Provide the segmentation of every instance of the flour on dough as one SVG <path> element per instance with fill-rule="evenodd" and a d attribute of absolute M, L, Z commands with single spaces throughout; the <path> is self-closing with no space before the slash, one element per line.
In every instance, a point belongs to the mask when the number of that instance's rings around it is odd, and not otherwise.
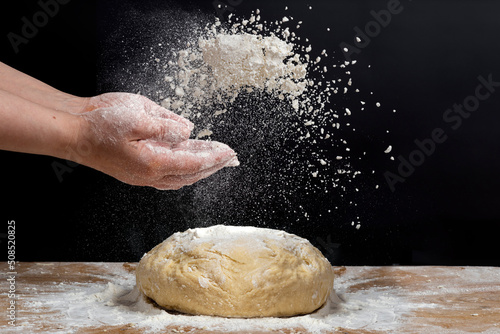
<path fill-rule="evenodd" d="M 206 228 L 198 228 L 176 233 L 144 255 L 139 264 L 136 273 L 137 285 L 142 292 L 164 308 L 191 314 L 198 314 L 228 317 L 283 317 L 311 313 L 323 305 L 333 289 L 334 272 L 327 259 L 307 240 L 283 231 L 263 228 L 227 226 L 219 225 Z"/>

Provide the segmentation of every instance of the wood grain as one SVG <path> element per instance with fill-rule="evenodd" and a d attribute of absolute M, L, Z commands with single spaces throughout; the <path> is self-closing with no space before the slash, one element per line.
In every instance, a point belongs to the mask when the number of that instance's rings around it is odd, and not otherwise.
<path fill-rule="evenodd" d="M 334 327 L 327 333 L 366 334 L 393 333 L 500 333 L 500 268 L 486 267 L 444 267 L 426 266 L 424 267 L 335 267 L 336 279 L 341 280 L 348 277 L 350 282 L 343 291 L 337 291 L 341 297 L 359 293 L 370 293 L 374 291 L 387 291 L 417 305 L 423 305 L 402 316 L 396 329 L 383 331 L 368 327 L 362 328 Z M 103 285 L 125 277 L 133 277 L 136 263 L 18 263 L 16 269 L 16 327 L 9 326 L 7 315 L 9 284 L 7 280 L 8 269 L 6 263 L 1 263 L 0 268 L 2 275 L 0 283 L 0 333 L 24 333 L 23 326 L 29 325 L 29 332 L 40 333 L 112 333 L 129 334 L 142 333 L 143 329 L 132 323 L 125 323 L 118 326 L 92 324 L 74 327 L 63 312 L 46 307 L 33 305 L 33 301 L 48 296 L 55 298 L 76 285 L 81 286 Z M 190 326 L 176 327 L 167 325 L 161 333 L 228 333 L 205 328 L 201 330 Z M 288 334 L 308 332 L 300 328 L 289 328 L 270 332 Z M 265 333 L 257 330 L 250 333 L 256 334 Z"/>

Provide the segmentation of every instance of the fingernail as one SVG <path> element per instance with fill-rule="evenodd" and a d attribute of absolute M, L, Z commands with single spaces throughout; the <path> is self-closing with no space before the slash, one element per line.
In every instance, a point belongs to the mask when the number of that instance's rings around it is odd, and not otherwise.
<path fill-rule="evenodd" d="M 215 141 L 211 141 L 210 143 L 212 147 L 213 150 L 220 151 L 232 151 L 236 156 L 236 153 L 227 145 L 223 143 Z"/>
<path fill-rule="evenodd" d="M 229 167 L 236 167 L 240 165 L 240 163 L 238 159 L 236 158 L 238 157 L 235 157 L 228 161 L 228 163 L 224 166 Z"/>

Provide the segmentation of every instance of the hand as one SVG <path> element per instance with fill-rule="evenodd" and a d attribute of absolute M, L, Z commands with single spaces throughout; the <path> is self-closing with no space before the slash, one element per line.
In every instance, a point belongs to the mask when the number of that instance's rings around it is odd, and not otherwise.
<path fill-rule="evenodd" d="M 225 166 L 237 166 L 238 162 L 235 152 L 225 145 L 214 142 L 188 141 L 193 124 L 187 120 L 159 106 L 143 96 L 124 93 L 109 93 L 90 98 L 81 98 L 60 91 L 0 62 L 0 121 L 0 149 L 21 152 L 47 155 L 70 160 L 99 170 L 127 183 L 155 187 L 159 189 L 176 189 L 195 182 L 214 173 Z"/>
<path fill-rule="evenodd" d="M 158 189 L 178 189 L 206 177 L 227 166 L 235 166 L 239 164 L 234 151 L 226 145 L 216 142 L 188 140 L 194 125 L 184 118 L 165 109 L 143 96 L 125 93 L 108 93 L 89 99 L 84 113 L 80 114 L 82 125 L 72 151 L 76 154 L 70 159 L 99 170 L 129 184 L 154 187 Z"/>

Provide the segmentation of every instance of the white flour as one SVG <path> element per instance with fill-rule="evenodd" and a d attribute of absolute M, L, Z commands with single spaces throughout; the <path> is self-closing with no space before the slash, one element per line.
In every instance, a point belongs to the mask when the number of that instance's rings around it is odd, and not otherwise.
<path fill-rule="evenodd" d="M 182 220 L 188 220 L 199 227 L 218 224 L 267 226 L 279 229 L 291 230 L 291 226 L 318 226 L 319 221 L 348 222 L 359 216 L 364 219 L 370 205 L 359 205 L 380 180 L 366 166 L 366 160 L 379 157 L 390 158 L 382 152 L 390 143 L 382 142 L 380 148 L 367 139 L 377 127 L 358 121 L 363 113 L 374 115 L 385 111 L 387 103 L 382 103 L 378 109 L 370 93 L 358 91 L 355 73 L 366 72 L 366 65 L 355 61 L 347 62 L 334 50 L 316 46 L 305 36 L 300 36 L 301 20 L 284 11 L 278 20 L 269 21 L 267 13 L 257 10 L 249 16 L 241 17 L 230 15 L 225 22 L 214 21 L 212 17 L 179 11 L 167 14 L 157 13 L 144 17 L 146 21 L 158 20 L 157 40 L 141 45 L 145 52 L 140 61 L 130 60 L 130 66 L 141 78 L 129 76 L 125 65 L 116 71 L 121 83 L 120 89 L 143 93 L 166 108 L 186 117 L 194 123 L 193 137 L 226 143 L 237 152 L 241 165 L 239 169 L 227 169 L 180 191 L 180 206 L 190 206 Z M 316 200 L 323 202 L 322 210 L 312 209 Z M 182 221 L 175 228 L 181 230 L 186 227 Z M 365 146 L 377 148 L 364 153 Z"/>
<path fill-rule="evenodd" d="M 312 81 L 306 80 L 307 68 L 308 64 L 300 59 L 300 55 L 294 52 L 294 45 L 275 36 L 266 36 L 251 34 L 234 28 L 230 31 L 225 30 L 217 31 L 214 26 L 208 36 L 199 38 L 197 45 L 179 52 L 177 62 L 169 62 L 175 69 L 173 76 L 167 75 L 164 79 L 176 93 L 162 101 L 162 105 L 168 109 L 181 111 L 183 116 L 197 118 L 193 111 L 202 111 L 209 100 L 233 102 L 242 91 L 251 92 L 255 89 L 272 94 L 282 100 L 286 98 L 291 101 L 295 109 L 299 109 L 299 98 L 306 90 L 307 85 L 313 85 Z M 226 112 L 218 109 L 213 116 Z"/>
<path fill-rule="evenodd" d="M 273 330 L 277 333 L 309 333 L 322 334 L 334 332 L 338 328 L 340 333 L 349 332 L 376 333 L 431 333 L 435 334 L 480 333 L 491 334 L 498 333 L 498 323 L 493 320 L 499 288 L 500 269 L 492 267 L 358 267 L 338 268 L 334 285 L 336 293 L 331 294 L 329 304 L 312 314 L 287 318 L 262 318 L 246 319 L 183 315 L 167 312 L 153 305 L 136 291 L 134 270 L 129 266 L 118 263 L 83 263 L 84 283 L 71 281 L 73 273 L 65 264 L 42 263 L 27 265 L 22 274 L 33 279 L 23 279 L 22 292 L 17 295 L 16 326 L 0 325 L 0 333 L 49 333 L 58 334 L 96 332 L 105 329 L 114 333 L 130 327 L 141 333 L 195 333 L 201 329 L 222 332 L 268 331 Z M 459 314 L 462 319 L 457 319 L 458 327 L 448 321 Z M 488 317 L 489 323 L 482 325 L 482 316 Z M 55 281 L 34 278 L 51 277 Z M 449 315 L 450 319 L 438 316 Z"/>
<path fill-rule="evenodd" d="M 287 318 L 262 318 L 246 319 L 183 315 L 168 312 L 153 305 L 136 289 L 134 273 L 127 272 L 117 266 L 109 283 L 61 283 L 53 287 L 61 292 L 39 295 L 24 302 L 23 309 L 29 309 L 31 314 L 39 312 L 43 315 L 53 311 L 59 316 L 43 318 L 43 327 L 48 328 L 55 328 L 51 333 L 65 333 L 74 332 L 81 328 L 113 326 L 131 326 L 145 333 L 155 333 L 167 327 L 174 328 L 180 332 L 194 332 L 200 329 L 216 331 L 265 331 L 274 330 L 279 332 L 294 329 L 300 332 L 322 333 L 340 328 L 388 331 L 397 330 L 401 325 L 400 319 L 402 315 L 423 306 L 432 307 L 432 305 L 425 305 L 412 302 L 401 296 L 397 288 L 381 288 L 373 287 L 368 290 L 357 290 L 349 293 L 349 287 L 363 282 L 359 280 L 360 272 L 370 269 L 358 268 L 335 279 L 335 287 L 337 294 L 333 293 L 325 306 L 313 314 Z M 41 325 L 30 317 L 19 314 L 17 327 L 12 329 L 12 333 L 34 331 Z M 37 288 L 28 286 L 28 290 Z"/>
<path fill-rule="evenodd" d="M 271 206 L 279 205 L 297 221 L 310 219 L 307 209 L 289 201 L 297 196 L 296 189 L 302 189 L 302 196 L 330 193 L 340 197 L 337 202 L 341 201 L 344 194 L 355 192 L 353 178 L 362 173 L 354 168 L 349 143 L 338 133 L 356 129 L 345 121 L 358 111 L 337 102 L 354 97 L 359 90 L 355 89 L 350 69 L 356 62 L 338 61 L 334 64 L 327 50 L 315 50 L 308 40 L 297 35 L 290 25 L 296 20 L 288 15 L 280 21 L 272 22 L 262 20 L 260 11 L 256 10 L 249 18 L 241 18 L 230 15 L 226 23 L 216 21 L 198 30 L 186 45 L 171 54 L 173 58 L 163 65 L 165 75 L 160 100 L 161 105 L 191 120 L 196 126 L 194 132 L 197 138 L 214 139 L 226 142 L 238 153 L 243 168 L 234 173 L 246 173 L 245 181 L 252 189 L 242 184 L 227 190 L 229 184 L 215 176 L 209 186 L 211 190 L 198 187 L 200 201 L 195 198 L 196 215 L 203 217 L 198 224 L 228 223 L 235 225 L 244 218 L 239 216 L 240 208 L 217 212 L 220 203 L 230 206 L 231 201 L 224 198 L 228 194 L 253 208 L 251 202 L 260 206 L 244 217 L 255 217 L 252 221 L 242 221 L 246 225 L 255 225 L 259 222 L 273 220 L 269 216 L 273 212 L 265 212 L 261 193 L 266 193 Z M 356 201 L 350 199 L 348 206 L 357 206 Z M 276 185 L 271 193 L 267 188 L 271 183 Z M 239 132 L 247 134 L 240 137 Z M 272 226 L 280 229 L 284 226 Z"/>
<path fill-rule="evenodd" d="M 258 228 L 251 226 L 236 226 L 216 225 L 212 227 L 188 229 L 187 231 L 174 233 L 170 238 L 174 239 L 182 248 L 184 251 L 184 245 L 188 245 L 195 246 L 199 243 L 203 243 L 209 240 L 219 246 L 226 243 L 231 240 L 238 239 L 244 239 L 251 240 L 252 243 L 263 243 L 263 239 L 269 239 L 278 240 L 283 243 L 284 247 L 287 249 L 293 250 L 297 248 L 299 244 L 310 243 L 305 239 L 301 238 L 296 235 L 279 230 L 264 228 Z M 251 249 L 247 249 L 247 251 L 251 251 Z"/>
<path fill-rule="evenodd" d="M 287 28 L 283 28 L 279 25 L 293 18 L 273 23 L 261 23 L 260 15 L 252 14 L 249 19 L 229 18 L 229 26 L 224 26 L 218 21 L 206 27 L 205 32 L 184 49 L 176 52 L 176 61 L 169 61 L 165 67 L 169 72 L 165 77 L 165 83 L 174 94 L 170 94 L 161 102 L 164 107 L 174 110 L 191 119 L 207 117 L 206 110 L 210 103 L 232 104 L 241 93 L 266 92 L 276 99 L 271 107 L 282 109 L 275 103 L 286 100 L 303 118 L 303 123 L 307 125 L 311 118 L 321 121 L 327 116 L 338 113 L 334 110 L 325 110 L 329 97 L 348 88 L 338 86 L 342 79 L 321 81 L 310 75 L 326 73 L 328 67 L 318 65 L 322 58 L 310 59 L 311 46 L 302 47 L 295 43 L 301 39 Z M 213 116 L 225 113 L 226 109 L 214 111 Z M 323 49 L 321 56 L 327 58 L 327 52 Z M 349 63 L 339 64 L 344 69 Z M 347 81 L 352 84 L 350 76 Z M 242 104 L 241 108 L 249 107 Z"/>
<path fill-rule="evenodd" d="M 293 55 L 293 45 L 273 36 L 265 37 L 243 33 L 234 35 L 224 34 L 219 34 L 212 38 L 200 40 L 199 45 L 202 52 L 204 63 L 210 66 L 215 79 L 216 88 L 221 90 L 230 89 L 234 92 L 246 87 L 250 87 L 274 92 L 275 91 L 298 95 L 302 94 L 305 89 L 306 64 L 301 64 L 298 57 L 287 59 Z"/>

